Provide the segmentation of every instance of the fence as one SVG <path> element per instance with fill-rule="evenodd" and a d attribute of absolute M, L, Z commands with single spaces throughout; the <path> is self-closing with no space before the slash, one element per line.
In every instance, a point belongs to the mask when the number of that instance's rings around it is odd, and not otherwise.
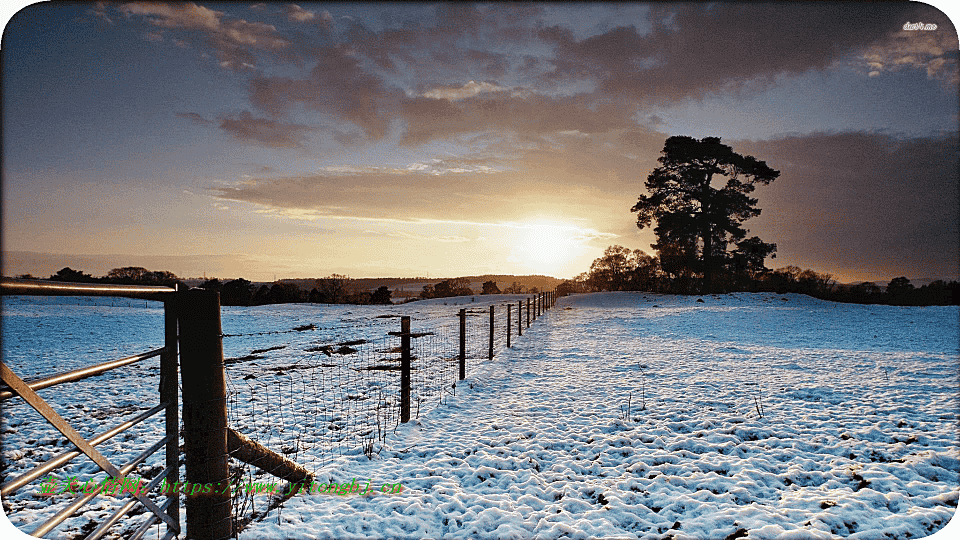
<path fill-rule="evenodd" d="M 10 389 L 0 393 L 0 400 L 19 395 L 76 446 L 0 486 L 2 495 L 10 494 L 84 453 L 112 478 L 121 480 L 161 448 L 165 449 L 165 467 L 148 476 L 146 488 L 130 493 L 131 498 L 85 537 L 99 538 L 139 505 L 152 513 L 129 537 L 138 539 L 161 520 L 166 526 L 165 540 L 181 534 L 180 505 L 183 500 L 186 511 L 186 530 L 193 539 L 223 539 L 236 535 L 243 526 L 285 500 L 277 495 L 258 511 L 255 491 L 242 488 L 267 475 L 294 483 L 312 481 L 319 468 L 336 455 L 378 452 L 389 431 L 419 415 L 423 406 L 454 394 L 469 365 L 494 358 L 498 352 L 512 345 L 514 325 L 518 337 L 557 299 L 554 293 L 542 293 L 514 304 L 491 305 L 488 310 L 460 309 L 455 322 L 412 328 L 410 317 L 369 326 L 364 337 L 343 340 L 345 332 L 359 327 L 318 328 L 311 323 L 290 332 L 319 331 L 338 339 L 304 348 L 304 355 L 289 365 L 255 366 L 254 358 L 277 347 L 251 351 L 248 357 L 224 359 L 222 340 L 234 336 L 222 334 L 218 294 L 203 290 L 175 291 L 169 288 L 74 284 L 3 279 L 3 295 L 111 296 L 163 301 L 165 347 L 134 356 L 25 383 L 4 364 L 0 364 L 2 379 Z M 85 439 L 36 394 L 36 390 L 93 376 L 160 355 L 159 404 L 90 439 Z M 164 410 L 165 436 L 125 465 L 116 467 L 93 447 Z M 103 486 L 78 496 L 30 534 L 44 536 L 101 492 Z M 185 483 L 180 481 L 178 400 L 182 397 L 182 425 Z M 163 482 L 174 489 L 163 491 L 164 501 L 159 505 L 149 498 Z M 177 389 L 178 349 L 181 392 Z M 396 329 L 378 336 L 390 324 Z"/>
<path fill-rule="evenodd" d="M 555 303 L 555 295 L 551 292 L 527 299 L 481 307 L 461 306 L 412 317 L 384 315 L 367 323 L 326 327 L 319 321 L 309 332 L 297 332 L 272 346 L 247 351 L 231 346 L 239 356 L 227 360 L 228 420 L 242 435 L 280 453 L 300 466 L 312 481 L 325 482 L 338 479 L 320 477 L 324 468 L 340 457 L 366 455 L 371 458 L 383 449 L 386 437 L 403 422 L 414 419 L 454 395 L 469 371 L 499 355 L 506 347 L 515 346 L 536 318 Z M 272 485 L 280 492 L 289 493 L 288 487 L 272 484 L 276 479 L 259 464 L 234 459 L 231 464 L 234 486 L 234 515 L 238 529 L 282 503 L 284 497 L 265 498 L 257 487 Z M 417 308 L 417 304 L 405 304 L 403 309 Z M 290 321 L 301 324 L 310 320 Z"/>
<path fill-rule="evenodd" d="M 179 496 L 169 496 L 159 505 L 148 496 L 162 481 L 179 482 L 179 458 L 177 364 L 177 319 L 171 301 L 175 290 L 167 287 L 136 287 L 117 285 L 70 284 L 27 280 L 2 280 L 3 295 L 52 295 L 121 297 L 164 301 L 165 347 L 128 357 L 25 382 L 5 364 L 0 363 L 0 374 L 7 388 L 0 392 L 0 401 L 20 396 L 71 443 L 73 448 L 60 453 L 31 469 L 0 484 L 0 493 L 6 498 L 28 484 L 64 466 L 83 453 L 114 480 L 132 482 L 131 472 L 162 448 L 165 452 L 165 466 L 151 478 L 144 489 L 131 490 L 130 499 L 88 534 L 87 539 L 101 538 L 125 515 L 141 505 L 150 511 L 151 516 L 131 534 L 129 538 L 140 538 L 156 523 L 162 521 L 167 527 L 166 539 L 180 533 L 179 512 Z M 118 368 L 160 356 L 159 404 L 89 439 L 85 438 L 44 400 L 37 394 L 39 390 L 96 376 Z M 144 422 L 164 411 L 165 435 L 122 466 L 116 466 L 95 447 Z M 94 489 L 84 489 L 65 506 L 29 533 L 39 537 L 46 535 L 102 492 L 106 486 L 102 484 Z"/>

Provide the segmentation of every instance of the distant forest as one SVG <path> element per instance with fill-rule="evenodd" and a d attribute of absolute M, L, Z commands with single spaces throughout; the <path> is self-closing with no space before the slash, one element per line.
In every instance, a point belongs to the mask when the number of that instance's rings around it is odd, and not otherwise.
<path fill-rule="evenodd" d="M 747 291 L 754 292 L 799 293 L 826 300 L 852 303 L 924 306 L 929 305 L 960 305 L 960 282 L 938 280 L 916 288 L 907 277 L 895 277 L 884 287 L 868 282 L 857 284 L 837 284 L 831 275 L 791 266 L 770 270 L 759 264 L 746 264 L 732 256 L 725 264 L 718 265 L 711 281 L 711 293 Z M 664 262 L 639 250 L 632 251 L 622 246 L 609 246 L 603 256 L 594 260 L 589 271 L 559 285 L 556 290 L 562 295 L 575 292 L 614 291 L 642 291 L 681 294 L 705 294 L 703 275 L 688 270 L 690 265 L 679 265 L 674 261 Z"/>
<path fill-rule="evenodd" d="M 249 306 L 290 303 L 366 304 L 388 304 L 403 300 L 393 298 L 394 290 L 385 284 L 373 289 L 379 283 L 389 282 L 401 286 L 422 283 L 430 278 L 402 278 L 390 279 L 376 278 L 354 279 L 344 275 L 333 274 L 325 278 L 280 280 L 269 284 L 257 284 L 242 278 L 226 281 L 215 278 L 199 282 L 198 287 L 219 292 L 221 305 L 230 306 Z M 460 277 L 423 285 L 420 292 L 405 301 L 479 294 L 524 293 L 535 294 L 562 280 L 545 276 L 498 276 Z M 53 281 L 85 283 L 107 283 L 137 285 L 157 285 L 188 288 L 187 281 L 168 271 L 153 271 L 140 267 L 124 267 L 112 269 L 104 276 L 98 277 L 67 267 L 45 279 Z M 470 287 L 471 282 L 487 278 L 476 292 Z M 512 284 L 501 290 L 498 286 L 497 279 Z M 16 276 L 22 279 L 43 279 L 27 274 Z M 523 283 L 536 283 L 542 286 L 528 286 Z"/>

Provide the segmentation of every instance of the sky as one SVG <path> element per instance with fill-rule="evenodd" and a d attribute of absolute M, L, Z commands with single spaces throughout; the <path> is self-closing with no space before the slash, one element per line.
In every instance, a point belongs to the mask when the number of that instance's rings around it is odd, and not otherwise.
<path fill-rule="evenodd" d="M 143 266 L 180 275 L 263 280 L 343 274 L 353 277 L 450 277 L 486 274 L 539 274 L 565 278 L 580 274 L 611 244 L 653 252 L 654 232 L 637 228 L 634 206 L 668 136 L 718 137 L 739 153 L 753 155 L 782 173 L 776 181 L 753 192 L 763 214 L 744 223 L 751 233 L 779 247 L 768 268 L 792 265 L 832 274 L 840 283 L 901 277 L 957 279 L 959 258 L 958 34 L 948 14 L 922 3 L 495 3 L 491 4 L 329 3 L 34 3 L 9 16 L 2 39 L 3 141 L 2 224 L 3 274 L 48 276 L 66 265 L 98 276 L 117 266 Z"/>

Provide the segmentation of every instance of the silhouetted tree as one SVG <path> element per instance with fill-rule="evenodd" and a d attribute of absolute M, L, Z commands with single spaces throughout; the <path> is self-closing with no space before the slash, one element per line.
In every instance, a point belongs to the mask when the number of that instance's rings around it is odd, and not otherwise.
<path fill-rule="evenodd" d="M 124 284 L 141 284 L 145 282 L 147 277 L 151 272 L 145 268 L 129 266 L 127 267 L 115 268 L 109 271 L 105 278 L 108 282 Z"/>
<path fill-rule="evenodd" d="M 485 295 L 490 294 L 500 294 L 501 292 L 495 281 L 491 280 L 483 283 L 482 286 L 482 290 L 481 294 Z"/>
<path fill-rule="evenodd" d="M 628 248 L 617 245 L 607 247 L 602 257 L 595 259 L 591 265 L 589 274 L 591 284 L 596 290 L 609 291 L 625 290 L 629 269 L 628 262 L 631 252 Z"/>
<path fill-rule="evenodd" d="M 650 195 L 641 195 L 631 211 L 638 213 L 637 226 L 642 230 L 655 221 L 658 243 L 651 245 L 661 253 L 661 263 L 666 271 L 665 258 L 662 251 L 667 245 L 693 247 L 691 240 L 696 240 L 697 257 L 703 276 L 703 288 L 707 293 L 711 290 L 713 276 L 725 262 L 728 243 L 743 240 L 747 231 L 740 226 L 747 219 L 760 215 L 760 209 L 756 208 L 757 199 L 748 197 L 758 183 L 767 185 L 781 174 L 752 156 L 742 156 L 733 152 L 729 146 L 723 145 L 718 137 L 707 137 L 700 140 L 686 136 L 674 136 L 667 139 L 658 162 L 662 163 L 648 177 L 644 185 Z M 711 185 L 716 175 L 728 178 L 722 188 L 716 188 Z"/>
<path fill-rule="evenodd" d="M 254 294 L 252 300 L 252 305 L 264 305 L 270 303 L 270 288 L 265 284 L 260 286 Z"/>
<path fill-rule="evenodd" d="M 428 285 L 424 285 L 420 294 L 419 297 L 423 299 L 430 299 L 435 297 L 434 285 L 430 284 L 426 284 Z"/>
<path fill-rule="evenodd" d="M 731 278 L 735 287 L 741 289 L 750 287 L 770 271 L 765 265 L 766 257 L 776 258 L 776 245 L 762 242 L 759 237 L 755 236 L 737 243 L 737 249 L 733 251 L 730 263 L 731 267 Z"/>
<path fill-rule="evenodd" d="M 389 288 L 385 286 L 380 286 L 377 290 L 373 292 L 370 300 L 372 304 L 392 304 L 391 298 L 392 292 Z"/>
<path fill-rule="evenodd" d="M 675 292 L 688 293 L 692 291 L 693 278 L 700 266 L 697 256 L 696 242 L 695 238 L 687 238 L 682 240 L 666 241 L 661 240 L 656 246 L 659 250 L 660 269 L 668 276 L 670 280 L 662 280 L 658 288 L 661 292 Z"/>
<path fill-rule="evenodd" d="M 230 306 L 248 306 L 252 304 L 253 298 L 253 285 L 250 281 L 240 278 L 223 284 L 220 291 L 221 305 Z"/>
<path fill-rule="evenodd" d="M 213 278 L 208 280 L 201 283 L 199 287 L 206 290 L 211 290 L 221 292 L 223 285 L 220 280 L 216 278 Z M 227 305 L 223 303 L 222 294 L 221 295 L 221 305 Z"/>
<path fill-rule="evenodd" d="M 660 275 L 659 261 L 657 257 L 651 256 L 638 249 L 633 251 L 628 260 L 628 270 L 626 287 L 628 290 L 645 291 L 652 291 L 656 290 Z"/>
<path fill-rule="evenodd" d="M 182 283 L 174 273 L 167 271 L 151 271 L 141 267 L 128 266 L 130 267 L 113 268 L 103 279 L 104 282 L 134 285 L 160 285 L 172 287 L 178 284 Z"/>
<path fill-rule="evenodd" d="M 318 287 L 322 303 L 340 303 L 345 300 L 346 292 L 346 282 L 350 279 L 347 275 L 332 274 L 318 281 Z"/>
<path fill-rule="evenodd" d="M 274 304 L 287 303 L 299 303 L 305 301 L 305 295 L 303 290 L 295 284 L 284 282 L 278 282 L 271 285 L 268 297 L 268 303 Z"/>
<path fill-rule="evenodd" d="M 909 279 L 905 277 L 896 277 L 890 281 L 886 288 L 886 292 L 892 296 L 896 296 L 903 295 L 908 292 L 913 291 L 915 287 L 911 284 Z"/>
<path fill-rule="evenodd" d="M 465 278 L 453 278 L 455 279 L 446 280 L 439 283 L 434 286 L 434 294 L 436 298 L 472 295 L 473 291 L 469 286 L 469 281 Z"/>
<path fill-rule="evenodd" d="M 53 281 L 74 282 L 93 282 L 97 280 L 90 275 L 82 272 L 83 271 L 74 270 L 68 267 L 65 267 L 54 274 L 50 276 L 49 280 Z"/>

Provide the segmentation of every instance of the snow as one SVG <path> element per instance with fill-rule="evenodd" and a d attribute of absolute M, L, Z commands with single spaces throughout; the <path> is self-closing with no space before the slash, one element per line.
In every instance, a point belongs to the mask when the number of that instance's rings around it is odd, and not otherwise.
<path fill-rule="evenodd" d="M 491 362 L 471 359 L 467 376 L 454 393 L 420 411 L 419 417 L 391 432 L 370 459 L 360 451 L 318 456 L 324 445 L 306 446 L 295 457 L 317 471 L 317 482 L 370 482 L 375 488 L 367 495 L 298 494 L 244 530 L 240 538 L 822 538 L 920 538 L 941 530 L 955 513 L 960 485 L 960 456 L 957 445 L 959 316 L 957 307 L 905 307 L 838 304 L 793 294 L 745 293 L 690 297 L 635 293 L 596 293 L 563 298 Z M 53 307 L 49 299 L 4 300 L 3 359 L 25 378 L 82 365 L 159 346 L 163 330 L 147 330 L 163 317 L 157 307 Z M 300 324 L 315 323 L 318 331 L 224 338 L 225 357 L 241 357 L 252 350 L 285 345 L 252 362 L 227 366 L 231 380 L 265 366 L 296 363 L 310 343 L 397 331 L 398 320 L 377 315 L 412 314 L 414 329 L 456 323 L 456 312 L 526 298 L 502 296 L 441 299 L 394 306 L 325 306 L 301 305 L 223 308 L 224 333 L 284 332 Z M 124 368 L 68 394 L 40 391 L 63 413 L 80 400 L 83 413 L 143 406 L 136 384 L 156 389 L 147 366 Z M 3 411 L 5 476 L 44 459 L 56 437 L 18 404 Z M 3 503 L 12 522 L 27 531 L 51 509 L 32 483 Z M 65 537 L 106 512 L 108 497 L 56 530 Z M 254 429 L 262 412 L 238 402 L 230 417 L 236 425 Z M 53 327 L 79 338 L 60 340 L 58 354 L 41 355 Z M 136 454 L 129 442 L 106 447 L 108 457 Z M 85 418 L 88 436 L 118 421 Z M 76 459 L 68 474 L 93 475 L 92 463 Z M 379 494 L 376 485 L 402 483 L 401 493 Z M 137 332 L 113 331 L 121 322 Z M 137 436 L 161 429 L 149 424 Z M 96 340 L 83 334 L 93 324 Z M 119 344 L 102 341 L 104 331 Z"/>

